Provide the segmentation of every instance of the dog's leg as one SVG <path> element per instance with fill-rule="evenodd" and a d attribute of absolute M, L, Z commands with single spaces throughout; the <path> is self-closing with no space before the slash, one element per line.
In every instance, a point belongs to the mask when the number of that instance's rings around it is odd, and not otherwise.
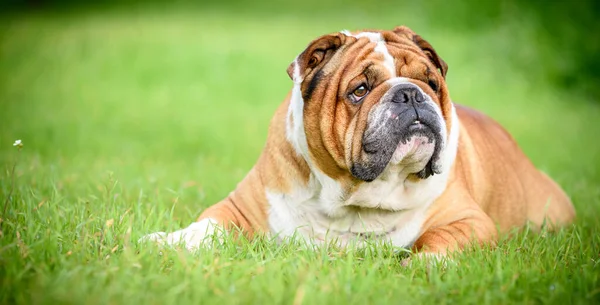
<path fill-rule="evenodd" d="M 140 242 L 152 241 L 164 245 L 170 245 L 175 246 L 180 245 L 193 252 L 203 246 L 209 246 L 215 233 L 220 234 L 217 220 L 209 218 L 205 218 L 193 223 L 186 228 L 169 233 L 163 232 L 157 232 L 146 235 L 140 239 Z"/>
<path fill-rule="evenodd" d="M 183 229 L 171 233 L 159 232 L 149 234 L 143 237 L 140 241 L 154 241 L 160 244 L 175 245 L 180 245 L 192 251 L 204 246 L 210 246 L 214 238 L 220 239 L 225 230 L 230 230 L 234 228 L 239 228 L 246 234 L 253 234 L 254 230 L 246 216 L 244 216 L 230 197 L 212 206 L 203 212 L 196 222 Z"/>
<path fill-rule="evenodd" d="M 473 243 L 484 244 L 494 243 L 496 239 L 496 231 L 491 221 L 485 223 L 475 219 L 464 219 L 447 225 L 428 230 L 416 241 L 413 248 L 421 253 L 440 254 L 446 254 L 455 251 L 460 250 L 466 246 Z"/>
<path fill-rule="evenodd" d="M 266 231 L 268 229 L 266 208 L 264 194 L 261 192 L 264 188 L 254 169 L 249 174 L 228 197 L 205 210 L 196 221 L 186 228 L 171 233 L 159 232 L 150 234 L 143 237 L 140 241 L 155 241 L 161 244 L 176 245 L 182 245 L 192 251 L 201 247 L 211 245 L 214 238 L 220 239 L 225 231 L 237 229 L 241 231 L 246 237 L 251 237 L 258 231 Z"/>
<path fill-rule="evenodd" d="M 473 203 L 461 204 L 462 208 L 455 205 L 447 205 L 443 203 L 438 206 L 450 207 L 455 211 L 449 211 L 445 208 L 434 212 L 433 215 L 444 215 L 446 213 L 454 213 L 458 216 L 451 220 L 442 222 L 443 217 L 437 219 L 433 216 L 429 223 L 428 227 L 413 245 L 413 249 L 418 257 L 445 259 L 449 253 L 460 251 L 467 246 L 473 244 L 477 244 L 481 245 L 486 244 L 494 245 L 497 239 L 498 231 L 491 218 L 476 205 L 473 201 Z"/>

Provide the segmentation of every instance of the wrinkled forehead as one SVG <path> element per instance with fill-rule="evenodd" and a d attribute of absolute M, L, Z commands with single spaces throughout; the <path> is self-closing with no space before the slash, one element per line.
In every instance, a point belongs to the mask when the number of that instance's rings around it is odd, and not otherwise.
<path fill-rule="evenodd" d="M 409 36 L 399 35 L 391 31 L 365 31 L 351 32 L 343 29 L 340 33 L 348 38 L 346 41 L 347 51 L 352 53 L 353 56 L 348 56 L 346 60 L 357 61 L 366 59 L 370 59 L 373 63 L 382 65 L 389 74 L 388 77 L 395 77 L 400 76 L 402 66 L 420 66 L 424 69 L 432 68 L 435 69 L 428 60 L 426 55 L 414 42 Z M 353 48 L 354 45 L 360 45 L 357 49 Z M 359 44 L 355 42 L 364 42 Z"/>
<path fill-rule="evenodd" d="M 375 47 L 373 48 L 373 52 L 383 57 L 382 62 L 384 66 L 393 77 L 396 73 L 395 70 L 396 70 L 394 60 L 392 56 L 388 51 L 386 44 L 386 40 L 381 32 L 362 32 L 352 33 L 344 29 L 341 33 L 349 37 L 353 37 L 357 39 L 368 39 L 370 42 L 375 43 Z M 372 47 L 366 44 L 365 48 L 370 48 Z"/>

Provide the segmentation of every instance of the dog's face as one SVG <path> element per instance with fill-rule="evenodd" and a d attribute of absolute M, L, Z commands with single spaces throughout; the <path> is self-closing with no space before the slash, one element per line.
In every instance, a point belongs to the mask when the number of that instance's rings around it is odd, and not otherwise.
<path fill-rule="evenodd" d="M 382 31 L 351 33 L 345 31 L 316 38 L 296 59 L 289 67 L 288 73 L 295 83 L 288 119 L 287 135 L 295 148 L 323 172 L 334 179 L 350 175 L 355 179 L 369 182 L 375 180 L 389 166 L 398 166 L 413 173 L 422 180 L 441 171 L 440 153 L 446 145 L 451 123 L 451 103 L 445 83 L 447 65 L 437 54 L 430 44 L 406 27 L 399 27 L 392 31 Z"/>

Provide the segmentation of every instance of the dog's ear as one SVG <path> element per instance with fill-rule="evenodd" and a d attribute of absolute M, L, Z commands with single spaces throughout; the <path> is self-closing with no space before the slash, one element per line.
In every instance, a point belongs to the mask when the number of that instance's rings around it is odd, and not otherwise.
<path fill-rule="evenodd" d="M 430 60 L 438 69 L 445 79 L 448 70 L 448 66 L 444 60 L 440 57 L 430 43 L 428 42 L 419 35 L 418 35 L 406 26 L 399 26 L 394 29 L 394 31 L 397 35 L 405 37 L 414 42 L 425 54 Z"/>
<path fill-rule="evenodd" d="M 337 34 L 325 35 L 318 38 L 311 42 L 307 48 L 297 57 L 295 61 L 291 63 L 287 70 L 287 72 L 291 79 L 298 83 L 316 67 L 324 65 L 340 47 L 343 43 L 345 39 L 345 35 Z"/>

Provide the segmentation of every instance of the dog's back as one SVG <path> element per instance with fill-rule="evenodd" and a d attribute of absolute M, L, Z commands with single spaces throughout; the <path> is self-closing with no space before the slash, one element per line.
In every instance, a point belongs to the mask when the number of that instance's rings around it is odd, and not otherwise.
<path fill-rule="evenodd" d="M 506 231 L 513 227 L 521 227 L 529 220 L 539 228 L 544 222 L 554 227 L 571 223 L 575 216 L 575 212 L 572 203 L 563 190 L 549 177 L 535 168 L 519 147 L 516 142 L 504 128 L 492 119 L 479 112 L 464 106 L 456 105 L 457 113 L 461 123 L 461 134 L 468 133 L 469 137 L 461 136 L 459 143 L 458 154 L 456 162 L 457 166 L 463 166 L 466 172 L 465 179 L 473 198 L 480 204 L 482 208 L 500 227 L 501 231 Z M 467 159 L 461 156 L 476 156 L 489 159 L 484 162 L 473 158 Z M 462 154 L 463 150 L 471 150 L 472 153 Z M 480 132 L 469 132 L 477 128 Z M 487 183 L 483 180 L 494 181 L 494 183 Z"/>

